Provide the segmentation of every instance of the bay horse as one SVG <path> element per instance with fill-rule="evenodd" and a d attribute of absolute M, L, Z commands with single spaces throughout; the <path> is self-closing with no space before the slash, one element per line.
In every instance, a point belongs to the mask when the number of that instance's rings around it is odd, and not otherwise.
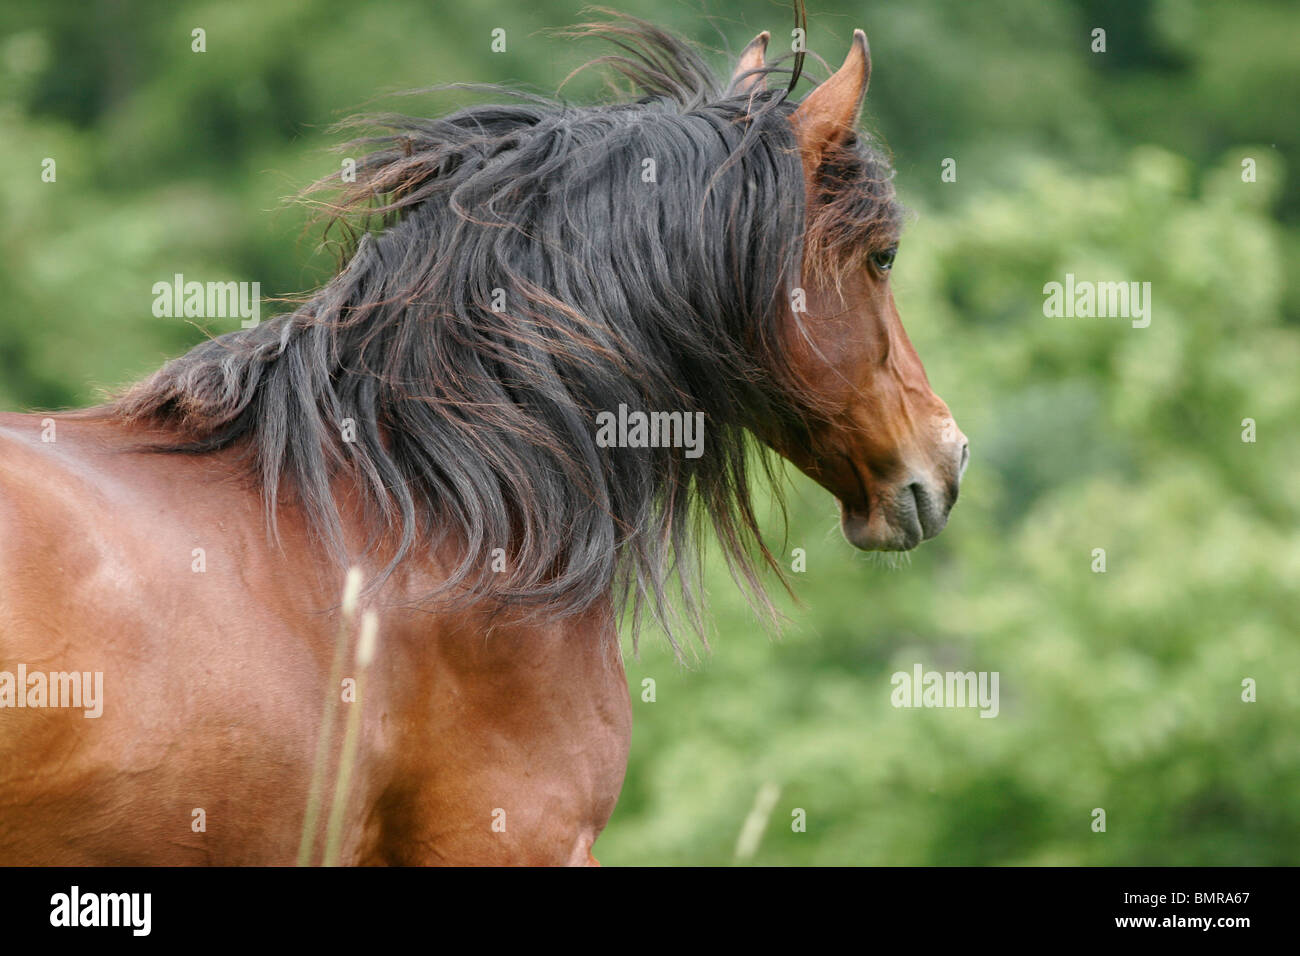
<path fill-rule="evenodd" d="M 0 865 L 292 865 L 307 838 L 321 846 L 327 822 L 303 825 L 322 722 L 333 740 L 356 714 L 356 758 L 341 810 L 341 864 L 586 864 L 623 786 L 632 715 L 616 624 L 649 613 L 673 634 L 698 626 L 700 539 L 711 526 L 739 585 L 762 600 L 759 574 L 778 569 L 749 502 L 754 470 L 787 459 L 838 498 L 843 534 L 856 549 L 909 550 L 944 527 L 968 458 L 967 442 L 929 382 L 901 324 L 888 281 L 903 221 L 888 160 L 856 126 L 870 76 L 870 49 L 858 30 L 843 65 L 799 102 L 768 85 L 765 32 L 744 50 L 731 81 L 720 83 L 691 45 L 630 17 L 588 27 L 623 48 L 605 61 L 640 89 L 631 100 L 580 107 L 522 94 L 429 120 L 388 115 L 328 208 L 334 223 L 351 227 L 338 275 L 288 313 L 202 343 L 102 406 L 63 413 L 0 415 Z M 359 567 L 364 589 L 350 598 L 380 615 L 379 635 L 361 696 L 327 711 L 347 568 Z M 704 417 L 703 453 L 641 442 L 598 443 L 595 420 L 621 409 Z M 102 674 L 101 716 L 58 705 L 44 673 Z"/>

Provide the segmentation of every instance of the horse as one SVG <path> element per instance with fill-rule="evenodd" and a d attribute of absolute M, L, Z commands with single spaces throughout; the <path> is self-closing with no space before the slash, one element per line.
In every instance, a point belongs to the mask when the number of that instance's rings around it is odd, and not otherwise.
<path fill-rule="evenodd" d="M 838 499 L 842 534 L 858 550 L 909 550 L 944 528 L 969 457 L 968 444 L 905 334 L 889 283 L 903 221 L 887 156 L 857 125 L 872 68 L 866 35 L 858 29 L 843 64 L 798 102 L 790 94 L 799 71 L 766 62 L 767 32 L 745 47 L 729 80 L 719 79 L 695 46 L 644 21 L 617 18 L 571 32 L 613 41 L 621 51 L 601 59 L 636 88 L 630 96 L 585 106 L 512 91 L 439 117 L 371 116 L 354 182 L 328 181 L 327 224 L 343 231 L 337 274 L 277 317 L 209 339 L 92 409 L 0 415 L 0 863 L 17 865 L 586 864 L 621 792 L 630 744 L 631 709 L 618 628 L 657 620 L 674 646 L 700 626 L 700 546 L 715 538 L 739 586 L 762 606 L 765 575 L 781 573 L 749 500 L 753 483 L 791 463 Z M 648 415 L 662 442 L 623 427 L 599 440 L 598 417 Z M 326 821 L 313 779 L 342 780 Z M 680 421 L 703 422 L 703 448 L 682 447 Z M 356 635 L 360 611 L 374 615 L 368 640 Z"/>

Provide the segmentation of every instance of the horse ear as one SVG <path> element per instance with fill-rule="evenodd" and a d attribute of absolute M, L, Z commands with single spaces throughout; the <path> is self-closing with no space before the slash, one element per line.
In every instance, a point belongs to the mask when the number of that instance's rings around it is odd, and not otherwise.
<path fill-rule="evenodd" d="M 851 48 L 842 66 L 826 81 L 812 91 L 800 104 L 792 115 L 791 120 L 800 149 L 806 174 L 810 179 L 819 166 L 827 149 L 846 140 L 856 124 L 869 83 L 871 68 L 870 51 L 865 33 L 860 29 L 854 31 Z"/>
<path fill-rule="evenodd" d="M 769 31 L 763 31 L 745 47 L 741 54 L 731 80 L 729 91 L 737 95 L 747 95 L 766 89 L 765 75 L 759 71 L 765 69 L 765 53 L 770 36 Z"/>

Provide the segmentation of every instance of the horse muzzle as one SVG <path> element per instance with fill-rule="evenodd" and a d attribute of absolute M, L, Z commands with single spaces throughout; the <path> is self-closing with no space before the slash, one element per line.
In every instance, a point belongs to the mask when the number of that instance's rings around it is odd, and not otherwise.
<path fill-rule="evenodd" d="M 969 445 L 963 439 L 946 476 L 912 477 L 896 484 L 884 493 L 853 505 L 841 502 L 841 529 L 847 541 L 860 550 L 907 551 L 938 535 L 945 527 L 950 513 L 957 500 L 961 480 L 969 461 Z"/>

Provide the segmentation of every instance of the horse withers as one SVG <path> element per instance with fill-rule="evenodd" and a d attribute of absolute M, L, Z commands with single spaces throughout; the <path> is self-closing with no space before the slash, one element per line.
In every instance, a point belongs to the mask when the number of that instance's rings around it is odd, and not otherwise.
<path fill-rule="evenodd" d="M 731 82 L 720 85 L 691 47 L 639 20 L 594 27 L 627 51 L 611 62 L 641 87 L 635 101 L 579 108 L 525 95 L 433 119 L 391 118 L 329 209 L 353 230 L 338 275 L 290 313 L 203 343 L 105 405 L 79 412 L 0 416 L 0 864 L 288 864 L 334 837 L 341 864 L 586 863 L 623 784 L 632 718 L 615 622 L 647 612 L 676 634 L 699 624 L 697 514 L 705 513 L 740 583 L 760 603 L 762 566 L 774 567 L 749 500 L 755 465 L 771 469 L 774 449 L 838 498 L 845 537 L 859 549 L 908 550 L 943 528 L 967 460 L 967 443 L 931 386 L 901 324 L 888 281 L 902 223 L 886 158 L 855 128 L 871 70 L 866 37 L 858 30 L 843 66 L 798 103 L 769 83 L 765 33 L 746 48 Z M 595 419 L 620 408 L 703 417 L 703 450 L 596 441 Z M 344 569 L 359 566 L 366 586 L 357 600 L 381 622 L 370 666 L 338 650 Z M 304 824 L 322 726 L 331 741 L 355 733 L 341 801 Z M 330 744 L 325 780 L 340 776 L 340 747 Z"/>

